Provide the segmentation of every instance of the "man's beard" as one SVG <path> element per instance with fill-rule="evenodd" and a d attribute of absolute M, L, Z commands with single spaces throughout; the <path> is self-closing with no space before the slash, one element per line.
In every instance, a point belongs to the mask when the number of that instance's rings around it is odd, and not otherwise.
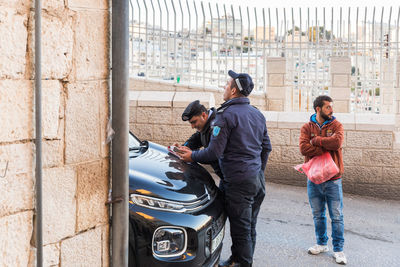
<path fill-rule="evenodd" d="M 322 112 L 321 113 L 321 117 L 326 121 L 330 120 L 332 118 L 330 117 L 332 114 L 331 112 L 330 116 Z"/>

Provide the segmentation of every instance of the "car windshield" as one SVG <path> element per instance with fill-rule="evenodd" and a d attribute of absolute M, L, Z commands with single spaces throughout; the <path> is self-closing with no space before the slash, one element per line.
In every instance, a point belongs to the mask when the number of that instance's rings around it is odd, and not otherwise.
<path fill-rule="evenodd" d="M 140 149 L 141 145 L 140 141 L 134 136 L 130 133 L 129 136 L 129 149 L 132 150 L 136 149 Z"/>

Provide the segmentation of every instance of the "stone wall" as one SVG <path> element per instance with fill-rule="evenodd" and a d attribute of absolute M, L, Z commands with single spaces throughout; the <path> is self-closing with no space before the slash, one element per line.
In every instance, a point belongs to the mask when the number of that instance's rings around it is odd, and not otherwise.
<path fill-rule="evenodd" d="M 107 199 L 109 183 L 108 145 L 105 144 L 105 127 L 108 117 L 109 41 L 109 19 L 108 0 L 70 0 L 68 1 L 43 1 L 42 22 L 42 31 L 43 159 L 43 222 L 44 266 L 74 266 L 84 264 L 90 266 L 109 266 L 108 209 L 104 204 Z M 16 1 L 0 0 L 0 119 L 1 123 L 0 142 L 0 266 L 35 266 L 34 223 L 35 207 L 35 155 L 34 56 L 34 1 Z"/>
<path fill-rule="evenodd" d="M 343 177 L 343 187 L 345 192 L 391 199 L 400 199 L 400 149 L 395 146 L 394 132 L 395 128 L 395 115 L 335 113 L 336 118 L 343 124 L 345 131 L 343 150 L 345 170 Z M 143 140 L 148 140 L 165 145 L 169 145 L 176 142 L 182 143 L 196 131 L 190 128 L 190 124 L 181 120 L 181 115 L 185 107 L 192 101 L 198 99 L 206 106 L 213 106 L 215 93 L 207 92 L 188 91 L 130 91 L 130 130 Z M 306 186 L 306 177 L 302 174 L 296 172 L 292 167 L 303 162 L 304 158 L 300 153 L 298 145 L 301 126 L 309 120 L 311 113 L 263 111 L 266 118 L 273 150 L 270 156 L 266 172 L 266 179 L 272 182 L 302 186 Z M 148 90 L 149 86 L 143 82 L 140 87 Z M 159 85 L 159 89 L 166 85 Z"/>
<path fill-rule="evenodd" d="M 184 92 L 201 92 L 212 93 L 214 96 L 215 106 L 220 106 L 223 102 L 223 88 L 211 87 L 207 87 L 203 88 L 202 86 L 194 85 L 183 84 L 179 84 L 173 81 L 162 81 L 153 79 L 137 78 L 131 78 L 129 85 L 131 91 L 148 91 L 147 95 L 148 94 L 151 96 L 157 97 L 157 91 Z M 266 110 L 267 106 L 266 97 L 266 93 L 257 92 L 253 92 L 250 96 L 251 104 L 262 110 Z"/>

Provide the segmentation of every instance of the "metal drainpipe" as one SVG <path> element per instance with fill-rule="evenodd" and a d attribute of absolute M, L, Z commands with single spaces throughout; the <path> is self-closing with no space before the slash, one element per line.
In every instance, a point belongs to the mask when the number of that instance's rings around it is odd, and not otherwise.
<path fill-rule="evenodd" d="M 35 3 L 35 108 L 35 130 L 36 138 L 35 142 L 36 148 L 36 170 L 35 168 L 36 180 L 36 228 L 36 255 L 37 267 L 42 267 L 43 263 L 43 246 L 42 223 L 42 113 L 41 90 L 41 20 L 41 0 L 36 0 Z"/>
<path fill-rule="evenodd" d="M 129 18 L 129 9 L 128 0 L 114 1 L 112 3 L 112 96 L 112 127 L 115 132 L 115 135 L 112 141 L 112 197 L 113 201 L 112 208 L 112 266 L 117 267 L 123 267 L 128 266 L 128 214 L 129 210 L 128 201 L 128 186 L 128 159 L 129 155 L 128 148 L 129 142 L 128 111 L 128 98 L 129 66 L 128 62 L 129 58 L 128 26 Z"/>

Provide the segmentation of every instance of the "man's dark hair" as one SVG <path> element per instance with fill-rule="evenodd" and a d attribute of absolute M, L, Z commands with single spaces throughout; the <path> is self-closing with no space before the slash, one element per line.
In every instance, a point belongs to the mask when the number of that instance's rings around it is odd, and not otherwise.
<path fill-rule="evenodd" d="M 200 101 L 198 100 L 192 102 L 187 106 L 182 115 L 182 119 L 183 121 L 187 121 L 191 119 L 194 116 L 198 116 L 205 112 L 207 113 L 207 110 L 204 105 L 200 104 Z"/>
<path fill-rule="evenodd" d="M 322 108 L 324 104 L 324 101 L 333 102 L 332 98 L 326 95 L 321 95 L 319 96 L 315 99 L 313 103 L 313 107 L 315 111 L 316 112 L 317 112 L 316 108 L 318 107 Z"/>
<path fill-rule="evenodd" d="M 202 114 L 203 112 L 207 113 L 207 110 L 204 105 L 202 105 L 199 107 L 200 108 L 195 111 L 194 112 L 192 117 L 194 116 L 198 116 Z"/>

